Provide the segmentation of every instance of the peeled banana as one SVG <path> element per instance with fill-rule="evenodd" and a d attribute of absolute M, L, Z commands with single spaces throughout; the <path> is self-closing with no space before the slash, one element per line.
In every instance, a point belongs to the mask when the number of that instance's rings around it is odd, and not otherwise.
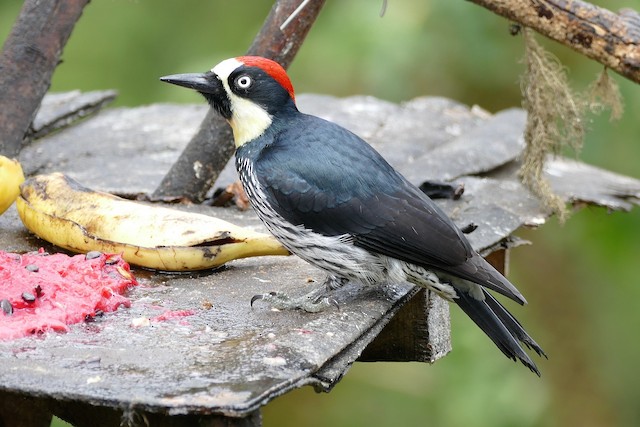
<path fill-rule="evenodd" d="M 272 236 L 247 229 L 217 218 L 201 214 L 185 212 L 123 199 L 107 193 L 92 191 L 60 173 L 30 177 L 21 185 L 21 193 L 16 202 L 19 215 L 26 227 L 40 237 L 60 247 L 76 252 L 100 251 L 107 253 L 121 253 L 124 259 L 132 264 L 153 269 L 169 271 L 187 271 L 215 268 L 233 259 L 266 255 L 289 255 L 288 251 Z"/>
<path fill-rule="evenodd" d="M 16 199 L 20 192 L 19 187 L 24 180 L 23 172 L 19 162 L 0 155 L 0 214 L 4 213 L 13 203 Z"/>

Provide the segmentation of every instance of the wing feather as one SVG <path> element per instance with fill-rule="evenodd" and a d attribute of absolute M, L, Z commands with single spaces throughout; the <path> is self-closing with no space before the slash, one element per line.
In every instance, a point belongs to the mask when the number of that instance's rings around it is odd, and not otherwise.
<path fill-rule="evenodd" d="M 343 128 L 315 117 L 301 115 L 300 126 L 289 126 L 274 137 L 274 141 L 260 152 L 260 158 L 255 162 L 257 175 L 263 189 L 269 194 L 272 207 L 288 221 L 327 236 L 352 235 L 354 245 L 391 257 L 428 268 L 440 270 L 493 289 L 521 303 L 525 301 L 515 287 L 480 257 L 472 248 L 468 241 L 445 213 L 427 196 L 398 173 L 371 147 L 359 137 Z"/>
<path fill-rule="evenodd" d="M 264 149 L 256 163 L 257 173 L 262 186 L 270 196 L 273 206 L 279 214 L 289 221 L 326 235 L 352 234 L 357 244 L 403 260 L 424 265 L 456 265 L 464 262 L 474 254 L 471 247 L 451 221 L 429 198 L 395 171 L 375 150 L 354 134 L 327 121 L 321 129 L 329 138 L 319 138 L 316 128 L 320 126 L 319 119 L 311 116 L 302 116 L 307 119 L 303 126 L 292 126 L 279 134 L 274 143 Z"/>

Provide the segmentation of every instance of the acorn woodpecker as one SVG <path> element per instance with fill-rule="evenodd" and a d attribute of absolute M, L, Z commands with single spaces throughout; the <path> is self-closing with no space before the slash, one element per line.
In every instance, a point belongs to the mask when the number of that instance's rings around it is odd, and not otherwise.
<path fill-rule="evenodd" d="M 539 376 L 539 371 L 521 344 L 546 357 L 544 352 L 519 323 L 487 289 L 495 291 L 521 304 L 527 303 L 520 292 L 474 250 L 463 234 L 450 219 L 431 199 L 388 164 L 383 157 L 361 138 L 334 123 L 300 112 L 296 107 L 293 87 L 284 69 L 276 62 L 260 57 L 245 56 L 224 60 L 206 73 L 165 76 L 160 80 L 198 91 L 232 126 L 236 149 L 236 167 L 246 193 L 256 213 L 273 235 L 290 251 L 328 274 L 327 287 L 331 289 L 351 280 L 373 285 L 406 281 L 432 290 L 449 301 L 455 302 L 489 337 L 508 358 L 521 362 Z M 327 298 L 315 298 L 304 304 L 276 292 L 254 297 L 264 299 L 279 307 L 296 307 L 315 312 L 329 305 Z"/>

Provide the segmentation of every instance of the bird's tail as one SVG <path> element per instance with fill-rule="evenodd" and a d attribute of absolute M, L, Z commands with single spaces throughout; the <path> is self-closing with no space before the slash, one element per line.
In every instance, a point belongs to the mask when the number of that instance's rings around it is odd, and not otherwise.
<path fill-rule="evenodd" d="M 547 357 L 542 349 L 528 334 L 521 325 L 490 293 L 483 289 L 484 300 L 477 299 L 463 291 L 458 291 L 458 297 L 454 300 L 460 307 L 485 333 L 507 357 L 515 361 L 519 360 L 533 372 L 540 376 L 540 373 L 536 365 L 522 347 L 521 343 L 541 356 Z"/>

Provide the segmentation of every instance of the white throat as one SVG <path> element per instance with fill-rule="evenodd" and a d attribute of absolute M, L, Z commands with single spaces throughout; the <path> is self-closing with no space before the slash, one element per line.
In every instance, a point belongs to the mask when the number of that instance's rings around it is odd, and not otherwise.
<path fill-rule="evenodd" d="M 252 140 L 262 135 L 272 123 L 272 118 L 264 108 L 252 102 L 233 93 L 230 88 L 228 78 L 233 71 L 244 64 L 234 58 L 223 61 L 214 67 L 211 71 L 217 75 L 221 80 L 231 104 L 232 117 L 229 121 L 233 131 L 235 146 L 239 147 Z"/>

